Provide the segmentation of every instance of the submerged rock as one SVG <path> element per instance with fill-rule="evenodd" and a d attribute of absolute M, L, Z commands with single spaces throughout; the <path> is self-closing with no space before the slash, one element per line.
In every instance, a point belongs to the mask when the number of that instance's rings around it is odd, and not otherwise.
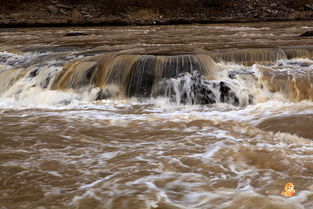
<path fill-rule="evenodd" d="M 235 105 L 239 105 L 239 101 L 234 92 L 232 92 L 231 88 L 224 82 L 222 80 L 219 84 L 220 98 L 220 102 L 225 103 L 230 103 Z"/>
<path fill-rule="evenodd" d="M 89 34 L 78 32 L 69 32 L 71 33 L 67 33 L 63 36 L 85 36 Z"/>
<path fill-rule="evenodd" d="M 306 32 L 301 34 L 300 37 L 302 37 L 313 36 L 313 31 L 306 31 Z"/>
<path fill-rule="evenodd" d="M 308 10 L 313 11 L 313 5 L 305 4 L 304 6 L 306 10 Z"/>

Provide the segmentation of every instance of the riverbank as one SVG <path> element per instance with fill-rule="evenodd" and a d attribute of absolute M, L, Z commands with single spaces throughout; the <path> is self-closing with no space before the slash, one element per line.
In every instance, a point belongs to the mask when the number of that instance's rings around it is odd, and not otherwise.
<path fill-rule="evenodd" d="M 313 1 L 309 0 L 299 2 L 287 0 L 288 1 L 278 0 L 274 2 L 267 0 L 252 1 L 246 0 L 232 1 L 234 0 L 221 1 L 181 0 L 177 0 L 170 3 L 161 1 L 152 1 L 146 2 L 138 0 L 127 1 L 121 0 L 112 2 L 104 0 L 82 0 L 76 1 L 68 0 L 64 1 L 56 0 L 45 1 L 41 0 L 36 0 L 28 2 L 17 0 L 11 0 L 13 1 L 0 3 L 0 27 L 57 26 L 64 26 L 87 25 L 91 26 L 98 25 L 151 25 L 158 24 L 162 25 L 175 24 L 204 23 L 241 22 L 276 21 L 305 20 L 313 20 L 313 11 L 310 7 Z"/>

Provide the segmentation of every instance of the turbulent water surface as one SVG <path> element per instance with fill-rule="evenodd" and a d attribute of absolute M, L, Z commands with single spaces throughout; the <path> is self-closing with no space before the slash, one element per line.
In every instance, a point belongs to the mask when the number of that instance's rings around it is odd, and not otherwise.
<path fill-rule="evenodd" d="M 313 38 L 298 37 L 303 32 L 313 29 L 313 22 L 261 23 L 128 27 L 57 28 L 0 29 L 0 209 L 18 208 L 145 209 L 151 208 L 168 209 L 194 208 L 209 209 L 249 209 L 253 208 L 274 209 L 313 209 L 313 55 Z M 288 198 L 281 195 L 287 182 L 294 182 L 297 195 Z M 87 34 L 82 36 L 63 36 L 70 32 L 79 32 Z"/>

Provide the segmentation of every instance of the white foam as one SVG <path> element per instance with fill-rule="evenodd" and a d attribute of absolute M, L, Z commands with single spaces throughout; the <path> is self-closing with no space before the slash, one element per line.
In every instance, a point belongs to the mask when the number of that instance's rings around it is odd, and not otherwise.
<path fill-rule="evenodd" d="M 85 189 L 93 187 L 98 184 L 109 179 L 115 175 L 110 175 L 108 176 L 103 178 L 95 181 L 91 183 L 80 187 L 80 189 Z"/>
<path fill-rule="evenodd" d="M 58 177 L 62 177 L 64 176 L 59 173 L 55 171 L 47 171 L 48 174 Z"/>

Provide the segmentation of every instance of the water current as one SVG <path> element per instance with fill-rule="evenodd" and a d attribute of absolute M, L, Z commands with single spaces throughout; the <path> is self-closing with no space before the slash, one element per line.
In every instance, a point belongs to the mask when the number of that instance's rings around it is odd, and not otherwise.
<path fill-rule="evenodd" d="M 59 28 L 20 28 L 0 29 L 0 209 L 28 208 L 33 209 L 56 209 L 60 208 L 99 209 L 248 209 L 254 208 L 271 209 L 313 209 L 313 38 L 298 36 L 302 33 L 313 28 L 313 22 L 269 22 L 259 23 L 192 25 Z M 284 185 L 289 182 L 295 184 L 296 194 L 292 197 L 283 197 Z M 88 34 L 83 36 L 63 36 L 71 31 Z"/>

